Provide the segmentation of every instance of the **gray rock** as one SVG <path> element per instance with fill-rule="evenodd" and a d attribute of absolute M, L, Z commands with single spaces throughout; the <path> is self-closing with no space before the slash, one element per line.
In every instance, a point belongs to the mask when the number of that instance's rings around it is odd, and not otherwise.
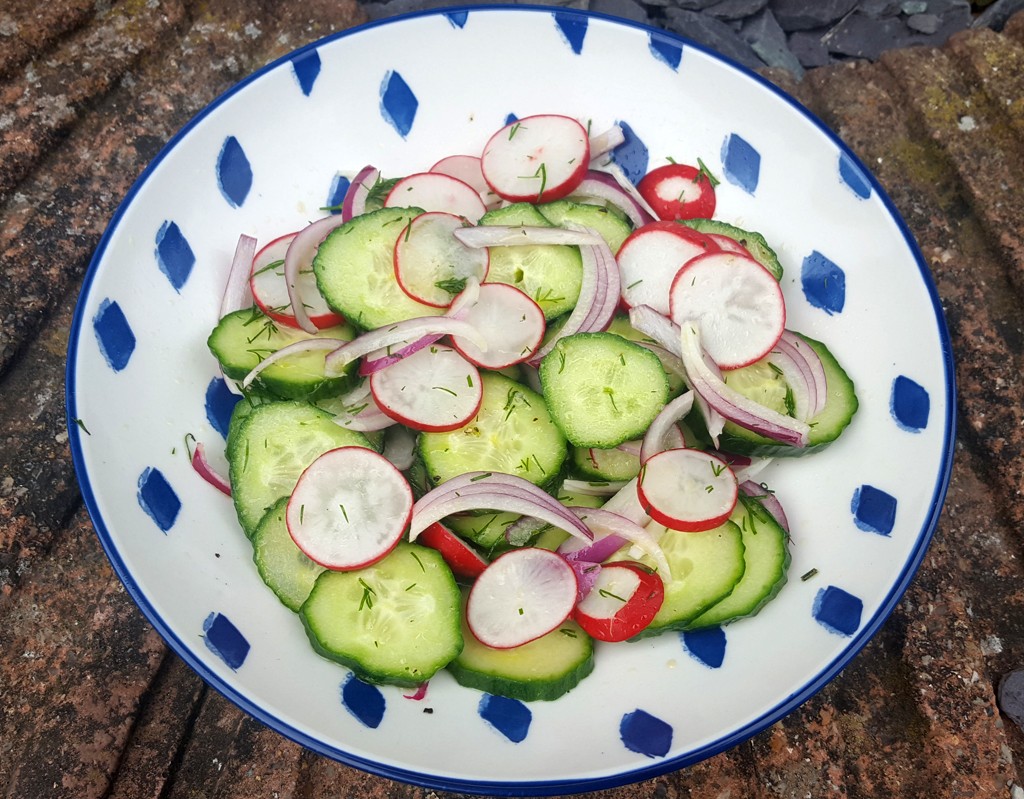
<path fill-rule="evenodd" d="M 751 47 L 756 55 L 770 67 L 780 67 L 788 70 L 801 80 L 804 74 L 804 68 L 795 54 L 790 50 L 785 33 L 770 10 L 765 8 L 745 21 L 740 31 L 740 35 Z"/>
<path fill-rule="evenodd" d="M 723 22 L 707 15 L 681 9 L 670 7 L 665 10 L 664 26 L 671 31 L 705 46 L 751 69 L 758 69 L 765 66 L 752 49 L 730 26 Z"/>
<path fill-rule="evenodd" d="M 903 17 L 871 18 L 857 11 L 845 17 L 826 35 L 826 45 L 831 53 L 835 55 L 875 60 L 886 50 L 917 46 L 940 46 L 955 32 L 969 27 L 971 19 L 969 3 L 965 0 L 930 0 L 929 9 L 941 20 L 933 32 L 927 33 L 908 28 Z"/>
<path fill-rule="evenodd" d="M 688 10 L 701 11 L 721 1 L 719 0 L 669 0 L 663 5 L 670 5 L 683 10 Z"/>
<path fill-rule="evenodd" d="M 905 0 L 900 4 L 900 9 L 903 14 L 910 15 L 922 14 L 928 11 L 929 3 L 925 0 Z"/>
<path fill-rule="evenodd" d="M 1004 714 L 1024 732 L 1024 668 L 1011 671 L 1003 676 L 1000 680 L 997 692 L 997 704 Z"/>
<path fill-rule="evenodd" d="M 1000 32 L 1010 17 L 1020 11 L 1024 10 L 1024 0 L 996 0 L 996 2 L 987 7 L 983 12 L 976 17 L 972 23 L 972 27 L 988 27 Z"/>
<path fill-rule="evenodd" d="M 857 7 L 860 12 L 872 18 L 879 18 L 899 15 L 901 11 L 902 4 L 901 0 L 862 0 Z"/>
<path fill-rule="evenodd" d="M 823 36 L 827 31 L 819 30 L 817 31 L 796 31 L 789 35 L 787 40 L 789 49 L 804 68 L 810 69 L 827 65 L 833 60 L 823 40 Z"/>
<path fill-rule="evenodd" d="M 647 12 L 643 5 L 635 0 L 590 0 L 590 10 L 596 12 L 618 17 L 644 24 L 649 24 L 650 20 Z"/>
<path fill-rule="evenodd" d="M 781 27 L 788 32 L 811 29 L 829 26 L 841 19 L 857 5 L 857 0 L 821 0 L 817 2 L 807 2 L 807 0 L 770 0 L 768 5 Z"/>
<path fill-rule="evenodd" d="M 759 12 L 767 6 L 769 0 L 721 0 L 705 9 L 705 13 L 722 20 L 731 21 L 744 20 Z"/>
<path fill-rule="evenodd" d="M 933 34 L 937 32 L 941 24 L 941 20 L 938 15 L 929 13 L 916 13 L 906 18 L 906 25 L 911 30 L 926 34 Z"/>

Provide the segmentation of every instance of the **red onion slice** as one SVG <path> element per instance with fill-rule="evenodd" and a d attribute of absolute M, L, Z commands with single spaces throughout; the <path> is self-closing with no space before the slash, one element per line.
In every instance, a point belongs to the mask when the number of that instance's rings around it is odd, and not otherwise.
<path fill-rule="evenodd" d="M 205 480 L 227 496 L 232 496 L 232 489 L 229 479 L 212 466 L 206 455 L 205 448 L 202 442 L 197 442 L 192 453 L 191 464 L 194 470 Z"/>
<path fill-rule="evenodd" d="M 779 413 L 749 399 L 729 387 L 709 366 L 700 343 L 700 334 L 694 325 L 684 324 L 681 331 L 682 358 L 687 374 L 689 385 L 708 405 L 727 419 L 745 428 L 764 436 L 799 448 L 807 446 L 809 431 L 807 423 Z"/>
<path fill-rule="evenodd" d="M 771 515 L 785 532 L 789 533 L 790 529 L 788 519 L 781 503 L 773 491 L 768 490 L 764 485 L 748 480 L 740 483 L 739 488 L 744 494 L 758 500 Z"/>
<path fill-rule="evenodd" d="M 380 178 L 381 172 L 373 166 L 368 165 L 359 171 L 353 179 L 342 202 L 341 216 L 345 222 L 366 212 L 366 201 L 370 191 Z"/>
<path fill-rule="evenodd" d="M 635 229 L 656 219 L 644 204 L 622 187 L 612 175 L 597 169 L 590 169 L 571 196 L 578 201 L 610 205 L 621 211 L 629 220 Z"/>
<path fill-rule="evenodd" d="M 679 325 L 649 305 L 642 304 L 629 308 L 629 322 L 634 329 L 650 338 L 660 346 L 677 357 L 681 355 Z"/>
<path fill-rule="evenodd" d="M 263 359 L 246 375 L 242 382 L 242 389 L 248 388 L 260 373 L 271 365 L 295 355 L 319 350 L 331 352 L 335 351 L 341 346 L 348 343 L 341 339 L 327 338 L 311 338 L 298 341 L 280 348 Z"/>
<path fill-rule="evenodd" d="M 331 231 L 343 224 L 345 220 L 341 215 L 332 215 L 318 220 L 308 225 L 298 232 L 288 246 L 284 260 L 284 276 L 292 313 L 298 326 L 307 333 L 314 334 L 319 330 L 311 320 L 307 311 L 307 307 L 300 295 L 298 282 L 300 269 L 311 268 L 312 261 L 320 245 Z"/>
<path fill-rule="evenodd" d="M 593 542 L 581 549 L 575 549 L 572 542 L 564 554 L 567 559 L 571 559 L 602 562 L 627 543 L 633 544 L 652 559 L 664 582 L 671 582 L 671 568 L 663 551 L 654 538 L 646 529 L 635 522 L 619 514 L 600 508 L 572 507 L 571 510 L 585 522 L 593 534 Z"/>
<path fill-rule="evenodd" d="M 666 404 L 651 423 L 642 441 L 639 457 L 641 465 L 652 456 L 666 449 L 666 441 L 673 430 L 676 434 L 675 441 L 682 437 L 676 423 L 690 412 L 693 405 L 694 391 L 687 391 Z"/>
<path fill-rule="evenodd" d="M 626 139 L 624 131 L 620 124 L 615 123 L 606 130 L 598 134 L 590 136 L 590 157 L 592 162 L 606 155 L 620 145 L 624 143 Z"/>
<path fill-rule="evenodd" d="M 651 221 L 659 219 L 658 215 L 649 203 L 645 200 L 620 166 L 613 161 L 610 161 L 601 165 L 597 171 L 609 174 L 626 195 L 643 210 L 645 214 L 649 215 Z"/>
<path fill-rule="evenodd" d="M 250 307 L 254 303 L 249 283 L 249 277 L 256 252 L 257 240 L 250 236 L 243 234 L 238 238 L 222 297 L 219 315 L 220 319 L 235 311 Z"/>
<path fill-rule="evenodd" d="M 558 245 L 594 245 L 604 241 L 597 232 L 586 230 L 576 230 L 565 227 L 548 227 L 525 225 L 480 225 L 454 229 L 452 235 L 466 247 L 476 248 L 507 246 Z"/>
<path fill-rule="evenodd" d="M 802 391 L 806 386 L 807 404 L 804 417 L 799 412 L 795 415 L 807 422 L 822 411 L 827 401 L 827 380 L 824 367 L 816 351 L 797 334 L 789 330 L 784 330 L 782 336 L 768 356 L 768 362 L 780 368 L 793 389 Z M 792 370 L 786 368 L 791 362 Z M 797 388 L 793 383 L 802 384 Z M 795 378 L 798 373 L 802 378 Z"/>
<path fill-rule="evenodd" d="M 572 494 L 603 497 L 610 497 L 625 487 L 628 481 L 592 481 L 568 478 L 562 482 L 562 490 Z"/>

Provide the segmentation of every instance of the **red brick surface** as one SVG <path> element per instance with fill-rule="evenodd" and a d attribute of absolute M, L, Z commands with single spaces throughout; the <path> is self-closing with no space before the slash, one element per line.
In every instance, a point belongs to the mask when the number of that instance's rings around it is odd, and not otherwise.
<path fill-rule="evenodd" d="M 364 19 L 352 0 L 197 2 L 193 0 L 12 2 L 0 14 L 0 796 L 137 799 L 440 795 L 359 772 L 309 753 L 245 715 L 200 681 L 149 627 L 108 566 L 78 496 L 63 426 L 63 364 L 74 300 L 89 257 L 119 200 L 151 157 L 185 121 L 236 80 L 294 47 Z M 837 679 L 785 720 L 729 752 L 681 772 L 599 794 L 602 799 L 642 797 L 872 797 L 1024 797 L 1024 734 L 996 708 L 998 676 L 1024 663 L 1024 405 L 1024 15 L 1016 16 L 1001 35 L 986 30 L 960 34 L 944 48 L 889 52 L 879 61 L 812 70 L 802 82 L 772 75 L 843 138 L 878 176 L 914 233 L 934 276 L 952 334 L 959 386 L 958 441 L 948 501 L 932 547 L 907 594 L 877 636 Z"/>

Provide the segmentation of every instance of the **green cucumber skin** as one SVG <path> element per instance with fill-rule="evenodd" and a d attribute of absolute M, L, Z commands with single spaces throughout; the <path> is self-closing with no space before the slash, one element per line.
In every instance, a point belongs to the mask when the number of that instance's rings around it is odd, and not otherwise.
<path fill-rule="evenodd" d="M 754 258 L 773 274 L 777 281 L 781 281 L 783 274 L 783 268 L 775 251 L 770 246 L 762 234 L 753 231 L 749 231 L 719 220 L 711 219 L 678 220 L 683 224 L 702 233 L 713 233 L 725 235 L 735 240 L 747 249 Z"/>
<path fill-rule="evenodd" d="M 563 227 L 567 221 L 591 228 L 600 234 L 614 254 L 632 231 L 632 226 L 620 216 L 613 212 L 606 206 L 564 199 L 543 204 L 537 207 L 547 220 L 556 226 Z"/>
<path fill-rule="evenodd" d="M 706 610 L 687 624 L 686 629 L 700 629 L 728 624 L 755 615 L 767 604 L 778 595 L 787 582 L 791 556 L 788 534 L 756 498 L 741 496 L 732 520 L 740 527 L 745 547 L 744 558 L 746 566 L 743 576 L 730 594 Z"/>
<path fill-rule="evenodd" d="M 741 427 L 731 422 L 727 422 L 719 439 L 719 448 L 723 451 L 743 455 L 763 457 L 802 457 L 821 451 L 836 441 L 852 422 L 859 407 L 854 383 L 830 351 L 823 343 L 802 334 L 798 334 L 820 357 L 825 371 L 828 387 L 828 398 L 825 408 L 810 421 L 811 427 L 808 446 L 801 448 L 777 442 Z M 696 434 L 703 440 L 707 439 L 707 428 L 699 412 L 695 410 L 687 418 Z"/>
<path fill-rule="evenodd" d="M 461 592 L 450 569 L 437 551 L 417 544 L 401 542 L 386 557 L 371 566 L 350 572 L 326 571 L 318 578 L 310 594 L 299 610 L 299 615 L 314 650 L 323 657 L 352 670 L 359 678 L 372 683 L 413 688 L 428 680 L 458 656 L 463 649 Z M 335 606 L 339 588 L 343 595 L 348 587 L 356 594 L 344 596 L 345 606 Z M 372 604 L 361 604 L 360 593 L 372 589 Z M 389 634 L 388 623 L 397 619 L 402 623 L 397 633 Z M 412 591 L 418 591 L 426 598 L 418 605 Z M 382 637 L 371 642 L 361 636 L 377 634 Z M 395 604 L 407 604 L 406 600 L 415 607 L 395 609 Z M 386 586 L 398 600 L 392 600 L 385 591 Z M 364 626 L 353 624 L 358 619 Z"/>
<path fill-rule="evenodd" d="M 325 569 L 308 558 L 293 542 L 288 532 L 285 517 L 288 498 L 283 497 L 269 509 L 255 529 L 252 539 L 253 549 L 253 559 L 261 578 L 283 604 L 291 610 L 297 612 L 310 593 L 317 578 Z"/>

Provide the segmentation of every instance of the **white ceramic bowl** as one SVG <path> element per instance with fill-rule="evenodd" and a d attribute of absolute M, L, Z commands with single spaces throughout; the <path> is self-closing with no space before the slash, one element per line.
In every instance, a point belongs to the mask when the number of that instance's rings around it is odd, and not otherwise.
<path fill-rule="evenodd" d="M 533 795 L 606 788 L 684 767 L 743 741 L 781 718 L 823 686 L 859 651 L 887 617 L 920 563 L 938 518 L 950 470 L 954 396 L 951 349 L 935 290 L 914 242 L 878 184 L 843 144 L 799 105 L 756 76 L 674 36 L 617 20 L 567 10 L 490 6 L 426 13 L 356 28 L 307 46 L 253 75 L 210 105 L 168 144 L 128 194 L 101 241 L 82 290 L 69 350 L 67 407 L 74 459 L 86 503 L 108 556 L 136 602 L 172 647 L 209 683 L 267 725 L 318 752 L 384 776 L 448 790 Z M 217 451 L 227 399 L 205 341 L 216 320 L 219 298 L 237 236 L 246 232 L 265 242 L 318 216 L 350 175 L 369 162 L 391 177 L 425 168 L 446 153 L 476 152 L 505 119 L 554 111 L 590 121 L 595 132 L 622 121 L 631 135 L 617 159 L 632 174 L 671 158 L 692 162 L 699 156 L 719 177 L 717 217 L 763 233 L 782 259 L 790 327 L 827 342 L 856 382 L 861 407 L 852 425 L 835 446 L 810 458 L 772 464 L 763 475 L 787 507 L 794 543 L 789 585 L 760 615 L 705 636 L 666 635 L 637 643 L 600 646 L 595 673 L 559 701 L 525 704 L 492 699 L 438 674 L 423 701 L 405 698 L 400 689 L 368 687 L 312 652 L 300 623 L 260 581 L 229 501 L 194 474 L 185 455 L 187 433 Z"/>

